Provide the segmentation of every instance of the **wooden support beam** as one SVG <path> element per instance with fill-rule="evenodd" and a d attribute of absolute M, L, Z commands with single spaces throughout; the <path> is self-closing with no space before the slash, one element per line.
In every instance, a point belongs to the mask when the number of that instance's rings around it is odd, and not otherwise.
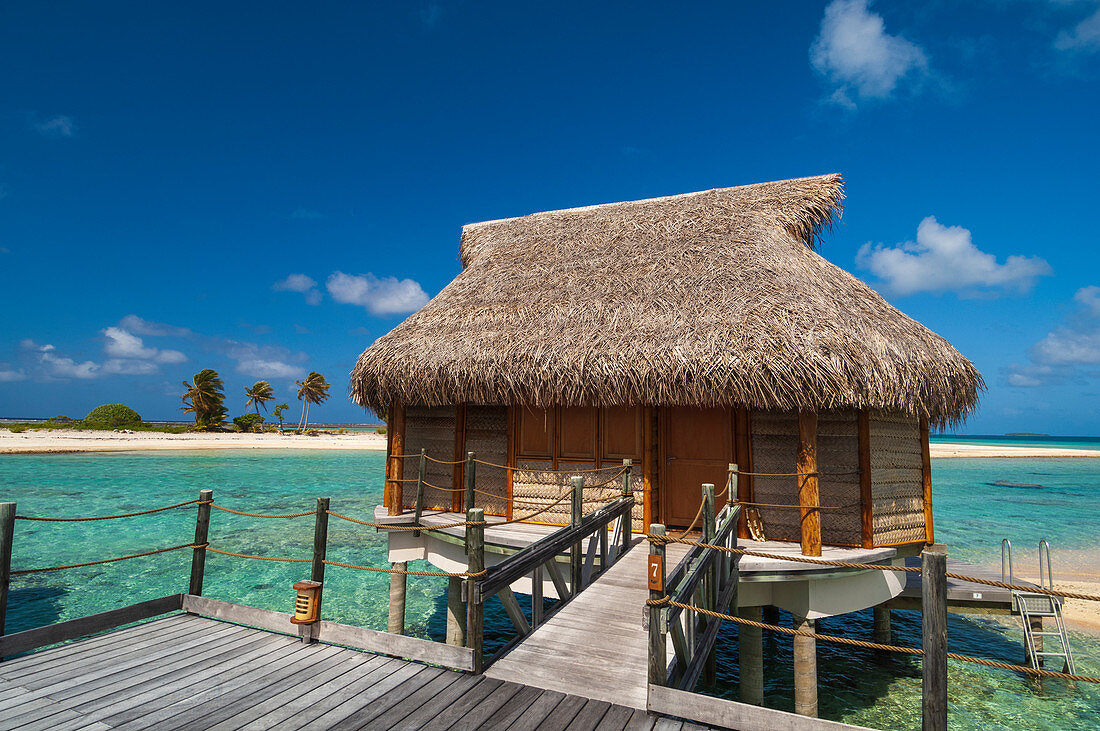
<path fill-rule="evenodd" d="M 532 631 L 531 627 L 523 613 L 518 601 L 510 587 L 506 587 L 497 593 L 507 615 L 518 632 L 521 636 L 526 636 Z"/>
<path fill-rule="evenodd" d="M 922 731 L 947 731 L 947 603 L 946 552 L 943 546 L 935 545 L 921 552 L 922 616 L 922 635 L 924 654 L 922 661 Z"/>
<path fill-rule="evenodd" d="M 794 682 L 795 692 L 795 713 L 803 716 L 818 717 L 818 704 L 816 638 L 800 635 L 794 635 L 793 641 Z M 793 616 L 793 627 L 795 630 L 815 632 L 815 621 L 803 617 Z"/>
<path fill-rule="evenodd" d="M 821 518 L 820 514 L 818 466 L 816 453 L 817 443 L 817 411 L 800 410 L 798 414 L 799 442 L 796 466 L 799 504 L 801 508 L 801 553 L 806 556 L 821 556 Z"/>
<path fill-rule="evenodd" d="M 190 579 L 189 593 L 198 596 L 202 594 L 208 533 L 211 511 L 210 504 L 213 499 L 213 490 L 201 490 L 199 496 L 200 501 L 198 505 L 195 536 Z"/>
<path fill-rule="evenodd" d="M 465 633 L 467 609 L 462 597 L 462 584 L 463 580 L 459 577 L 448 577 L 447 616 L 446 634 L 445 638 L 446 644 L 460 647 L 465 646 Z"/>
<path fill-rule="evenodd" d="M 465 490 L 464 507 L 468 511 L 475 506 L 475 495 L 474 491 L 475 487 L 476 471 L 475 452 L 467 452 L 464 468 L 464 486 Z"/>
<path fill-rule="evenodd" d="M 390 515 L 400 515 L 403 511 L 403 492 L 402 488 L 404 444 L 405 440 L 405 405 L 399 400 L 395 398 L 391 404 L 387 431 L 390 447 L 386 473 L 387 481 L 385 487 L 385 500 Z"/>
<path fill-rule="evenodd" d="M 929 426 L 927 417 L 920 417 L 920 436 L 922 456 L 922 472 L 926 537 L 926 542 L 929 546 L 935 543 L 934 536 L 932 489 L 932 483 L 930 459 Z"/>
<path fill-rule="evenodd" d="M 405 627 L 405 611 L 407 587 L 407 574 L 393 573 L 390 576 L 390 587 L 388 621 L 387 631 L 392 634 L 403 635 Z M 392 568 L 398 571 L 407 571 L 407 562 L 397 562 L 392 564 Z"/>
<path fill-rule="evenodd" d="M 481 674 L 483 666 L 484 616 L 484 604 L 477 598 L 479 594 L 477 588 L 478 578 L 472 577 L 467 579 L 467 614 L 466 635 L 467 645 L 473 652 L 473 674 Z M 466 513 L 466 521 L 474 524 L 466 526 L 465 537 L 468 571 L 471 575 L 485 571 L 484 534 L 484 509 L 470 507 Z"/>
<path fill-rule="evenodd" d="M 668 610 L 662 607 L 647 606 L 649 639 L 648 646 L 648 680 L 651 685 L 663 686 L 667 684 L 667 666 L 666 632 L 663 626 L 664 615 Z M 665 585 L 666 576 L 665 557 L 665 544 L 649 543 L 649 555 L 657 558 L 650 558 L 649 569 L 650 600 L 660 600 L 666 596 Z M 656 535 L 665 535 L 665 526 L 660 524 L 650 524 L 649 533 Z"/>
<path fill-rule="evenodd" d="M 873 629 L 872 638 L 873 642 L 880 644 L 891 644 L 892 640 L 891 621 L 891 617 L 890 610 L 886 604 L 880 604 L 873 607 Z"/>
<path fill-rule="evenodd" d="M 575 595 L 579 593 L 583 587 L 583 577 L 581 547 L 580 539 L 570 547 L 570 591 Z M 574 475 L 571 479 L 572 486 L 571 503 L 571 526 L 575 527 L 580 525 L 583 511 L 583 477 Z"/>
<path fill-rule="evenodd" d="M 713 544 L 716 536 L 716 515 L 715 488 L 714 484 L 704 483 L 702 487 L 703 512 L 702 519 L 702 543 Z M 717 560 L 713 560 L 703 580 L 704 606 L 711 611 L 717 611 L 718 585 Z M 713 686 L 716 678 L 716 653 L 712 644 L 707 651 L 703 673 L 704 681 L 707 686 Z M 720 621 L 710 617 L 707 621 L 708 626 Z"/>
<path fill-rule="evenodd" d="M 858 448 L 858 463 L 860 474 L 861 544 L 863 548 L 868 549 L 874 547 L 873 522 L 873 492 L 870 441 L 869 412 L 865 409 L 860 409 L 857 416 Z"/>
<path fill-rule="evenodd" d="M 763 668 L 762 629 L 742 624 L 738 628 L 739 650 L 739 668 L 740 702 L 759 706 L 763 704 Z M 762 622 L 762 612 L 760 607 L 744 607 L 738 609 L 738 617 L 758 622 Z"/>

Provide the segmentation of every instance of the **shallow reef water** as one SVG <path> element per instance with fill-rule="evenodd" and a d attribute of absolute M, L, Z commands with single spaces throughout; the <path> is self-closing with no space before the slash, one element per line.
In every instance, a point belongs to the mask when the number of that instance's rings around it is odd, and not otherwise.
<path fill-rule="evenodd" d="M 382 495 L 384 456 L 376 451 L 198 451 L 97 454 L 13 455 L 0 457 L 0 500 L 16 500 L 19 515 L 73 517 L 129 512 L 194 499 L 201 489 L 213 489 L 218 504 L 258 514 L 311 511 L 318 496 L 330 497 L 333 511 L 368 519 Z M 1100 513 L 1100 459 L 957 459 L 934 461 L 936 535 L 953 556 L 972 563 L 999 565 L 1001 537 L 1011 537 L 1017 552 L 1017 575 L 1032 572 L 1038 540 L 1045 538 L 1053 545 L 1054 571 L 1100 576 L 1100 549 L 1095 548 L 1096 520 Z M 191 551 L 183 550 L 128 561 L 12 578 L 6 631 L 10 633 L 187 589 Z M 1100 727 L 1100 686 L 1054 680 L 1035 681 L 1014 673 L 952 661 L 949 669 L 951 728 L 1092 729 Z M 823 717 L 883 729 L 920 728 L 920 660 L 818 642 L 820 712 Z M 17 522 L 12 568 L 19 569 L 74 563 L 188 543 L 194 536 L 194 505 L 146 516 L 108 521 L 67 523 Z M 306 564 L 247 560 L 212 553 L 208 554 L 204 594 L 216 598 L 283 611 L 293 609 L 292 583 L 309 575 Z M 213 511 L 210 545 L 237 553 L 305 558 L 312 554 L 313 518 L 259 519 Z M 323 614 L 334 621 L 385 629 L 389 576 L 334 567 L 327 568 Z M 1022 631 L 1016 620 L 952 614 L 948 620 L 951 651 L 1015 663 L 1023 660 Z M 406 625 L 408 634 L 442 640 L 445 629 L 446 582 L 443 578 L 409 576 Z M 385 538 L 366 528 L 332 518 L 328 557 L 335 561 L 384 567 Z M 765 705 L 793 710 L 793 680 L 790 637 L 765 634 Z M 720 633 L 717 683 L 700 691 L 734 699 L 738 698 L 737 627 L 727 625 Z M 818 621 L 820 633 L 870 640 L 872 614 L 868 611 Z M 1100 675 L 1100 638 L 1072 632 L 1072 641 L 1081 674 Z M 920 613 L 893 612 L 894 643 L 920 646 Z M 487 609 L 487 649 L 508 641 L 510 624 L 495 599 Z M 409 568 L 431 569 L 422 562 Z"/>

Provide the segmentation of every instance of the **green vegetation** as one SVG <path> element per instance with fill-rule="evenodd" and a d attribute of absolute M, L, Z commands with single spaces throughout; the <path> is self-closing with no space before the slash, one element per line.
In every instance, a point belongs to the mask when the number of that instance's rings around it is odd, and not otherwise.
<path fill-rule="evenodd" d="M 297 429 L 298 433 L 302 433 L 308 423 L 309 404 L 319 404 L 328 399 L 330 386 L 324 377 L 319 372 L 311 371 L 304 381 L 294 381 L 299 387 L 297 398 L 303 402 L 302 416 Z"/>
<path fill-rule="evenodd" d="M 57 415 L 46 419 L 47 423 L 53 424 L 70 425 L 75 423 L 75 420 L 70 417 L 63 415 Z"/>
<path fill-rule="evenodd" d="M 256 415 L 259 415 L 259 409 L 262 405 L 267 411 L 266 402 L 274 400 L 274 392 L 272 387 L 269 382 L 261 380 L 257 382 L 250 387 L 245 387 L 244 391 L 248 398 L 245 406 L 254 405 Z"/>
<path fill-rule="evenodd" d="M 85 424 L 94 426 L 116 428 L 128 428 L 141 425 L 142 421 L 141 416 L 134 410 L 122 404 L 107 404 L 96 407 L 83 419 Z"/>
<path fill-rule="evenodd" d="M 233 424 L 238 431 L 247 433 L 252 432 L 258 433 L 262 432 L 262 427 L 264 423 L 264 416 L 254 413 L 248 413 L 233 418 Z"/>
<path fill-rule="evenodd" d="M 135 431 L 150 432 L 183 433 L 189 431 L 190 427 L 185 426 L 142 424 L 121 427 L 98 424 L 90 424 L 83 421 L 74 421 L 69 423 L 46 422 L 23 422 L 4 424 L 0 424 L 0 429 L 7 429 L 13 433 L 21 433 L 26 431 L 75 429 L 80 430 L 105 431 L 113 431 L 123 428 Z"/>
<path fill-rule="evenodd" d="M 205 369 L 194 375 L 193 384 L 184 380 L 183 384 L 187 390 L 181 397 L 185 405 L 181 410 L 195 415 L 195 429 L 200 430 L 216 430 L 224 424 L 228 412 L 224 405 L 224 383 L 217 372 L 212 369 Z"/>
<path fill-rule="evenodd" d="M 279 423 L 278 429 L 280 434 L 282 433 L 284 420 L 284 412 L 289 408 L 289 404 L 285 403 L 276 405 L 272 413 L 278 419 Z"/>

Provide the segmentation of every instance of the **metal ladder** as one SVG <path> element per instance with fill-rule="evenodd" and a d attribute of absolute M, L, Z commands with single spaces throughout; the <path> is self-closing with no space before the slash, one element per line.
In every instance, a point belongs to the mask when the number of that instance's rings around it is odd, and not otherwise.
<path fill-rule="evenodd" d="M 1062 615 L 1061 599 L 1045 594 L 1012 589 L 1012 611 L 1020 615 L 1023 624 L 1025 647 L 1029 663 L 1034 668 L 1039 668 L 1042 660 L 1046 658 L 1062 658 L 1064 663 L 1063 671 L 1076 674 L 1075 667 Z M 1039 544 L 1040 588 L 1053 589 L 1053 582 L 1049 543 L 1044 538 Z M 1007 538 L 1002 540 L 1002 582 L 1015 584 L 1011 543 Z M 1035 649 L 1036 637 L 1057 637 L 1062 651 L 1046 651 L 1045 642 L 1043 652 Z M 1041 623 L 1043 617 L 1054 617 L 1056 631 L 1035 631 L 1032 626 L 1031 618 L 1039 618 Z"/>

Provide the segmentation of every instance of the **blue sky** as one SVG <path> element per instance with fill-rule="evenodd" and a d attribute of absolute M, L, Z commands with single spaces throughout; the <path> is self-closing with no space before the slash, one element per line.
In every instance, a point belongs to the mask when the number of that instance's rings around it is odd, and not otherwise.
<path fill-rule="evenodd" d="M 347 376 L 357 354 L 458 273 L 458 240 L 461 224 L 546 210 L 832 172 L 844 174 L 848 196 L 843 221 L 823 244 L 822 255 L 877 287 L 894 305 L 944 336 L 978 365 L 990 386 L 966 433 L 1100 434 L 1100 257 L 1095 222 L 1100 162 L 1100 1 L 902 2 L 837 1 L 830 3 L 562 3 L 547 5 L 458 2 L 321 4 L 281 3 L 23 3 L 0 10 L 0 178 L 0 416 L 82 415 L 99 403 L 125 401 L 148 418 L 179 418 L 180 382 L 205 366 L 218 369 L 227 380 L 231 413 L 244 411 L 243 386 L 265 377 L 293 404 L 293 380 L 316 368 L 334 384 L 332 400 L 312 412 L 316 420 L 362 421 L 366 416 L 346 399 Z"/>

